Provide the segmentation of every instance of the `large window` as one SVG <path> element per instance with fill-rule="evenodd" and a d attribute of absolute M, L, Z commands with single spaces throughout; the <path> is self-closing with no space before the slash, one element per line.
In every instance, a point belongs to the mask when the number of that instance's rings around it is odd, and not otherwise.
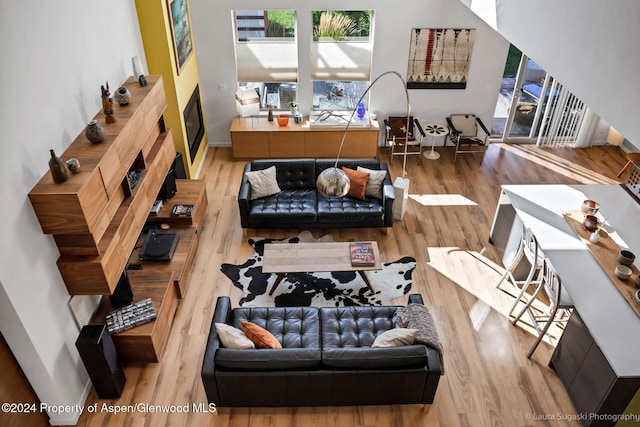
<path fill-rule="evenodd" d="M 289 108 L 289 103 L 297 98 L 298 60 L 295 31 L 296 27 L 296 16 L 293 10 L 240 10 L 234 12 L 236 36 L 236 59 L 238 82 L 242 86 L 255 88 L 259 95 L 261 109 L 266 110 L 270 104 L 276 109 L 282 109 Z"/>
<path fill-rule="evenodd" d="M 372 25 L 373 11 L 357 11 L 319 10 L 313 12 L 313 39 L 311 47 L 311 79 L 313 83 L 313 109 L 317 111 L 349 111 L 354 109 L 358 100 L 367 88 L 370 78 L 373 42 Z M 366 106 L 368 100 L 364 100 Z"/>

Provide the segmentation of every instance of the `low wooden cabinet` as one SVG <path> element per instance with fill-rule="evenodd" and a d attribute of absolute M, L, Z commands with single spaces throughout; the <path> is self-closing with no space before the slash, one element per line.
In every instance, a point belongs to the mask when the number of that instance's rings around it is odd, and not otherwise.
<path fill-rule="evenodd" d="M 264 117 L 250 117 L 246 118 L 234 118 L 230 130 L 234 158 L 250 159 L 265 158 L 334 158 L 337 154 L 344 130 L 339 128 L 333 128 L 311 127 L 307 121 L 300 124 L 290 121 L 286 127 L 280 127 L 276 121 L 270 122 Z M 342 157 L 363 158 L 376 158 L 379 136 L 379 126 L 377 121 L 372 121 L 369 127 L 350 127 L 343 148 Z"/>

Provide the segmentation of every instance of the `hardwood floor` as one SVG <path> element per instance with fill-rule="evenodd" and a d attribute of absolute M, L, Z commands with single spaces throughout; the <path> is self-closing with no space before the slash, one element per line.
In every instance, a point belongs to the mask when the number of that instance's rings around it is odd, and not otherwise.
<path fill-rule="evenodd" d="M 97 413 L 83 413 L 78 426 L 91 426 L 266 426 L 468 426 L 581 425 L 574 421 L 557 419 L 559 414 L 569 418 L 575 410 L 561 382 L 547 365 L 553 347 L 542 343 L 530 361 L 525 354 L 535 338 L 524 326 L 513 326 L 506 315 L 513 298 L 494 287 L 504 270 L 495 249 L 487 242 L 501 184 L 553 183 L 618 183 L 616 174 L 626 161 L 623 154 L 614 148 L 604 157 L 604 148 L 540 150 L 533 145 L 491 144 L 481 166 L 477 155 L 461 155 L 454 167 L 452 148 L 438 147 L 442 157 L 435 161 L 422 158 L 421 165 L 412 157 L 407 162 L 407 176 L 411 180 L 409 205 L 404 220 L 396 222 L 388 236 L 378 229 L 313 230 L 314 237 L 329 233 L 337 240 L 377 240 L 384 261 L 390 261 L 409 254 L 417 259 L 412 292 L 421 293 L 435 318 L 444 347 L 445 372 L 430 412 L 422 411 L 418 405 L 326 408 L 273 408 L 227 409 L 215 415 L 195 412 L 192 403 L 207 403 L 200 377 L 200 369 L 213 309 L 217 296 L 228 295 L 236 302 L 241 294 L 219 270 L 221 263 L 244 261 L 253 251 L 246 241 L 250 236 L 287 237 L 298 234 L 298 230 L 250 230 L 245 237 L 239 224 L 236 197 L 244 161 L 233 161 L 230 148 L 212 148 L 208 152 L 202 174 L 207 184 L 208 207 L 188 293 L 179 305 L 161 363 L 125 367 L 126 387 L 121 399 L 99 400 L 92 389 L 85 406 L 99 404 Z M 134 412 L 114 414 L 99 410 L 104 405 L 188 405 L 188 412 Z M 402 175 L 400 159 L 395 159 L 390 166 L 393 178 Z M 389 163 L 387 152 L 380 152 L 380 158 Z M 544 416 L 557 417 L 553 422 L 540 420 Z M 393 302 L 404 304 L 403 298 Z"/>

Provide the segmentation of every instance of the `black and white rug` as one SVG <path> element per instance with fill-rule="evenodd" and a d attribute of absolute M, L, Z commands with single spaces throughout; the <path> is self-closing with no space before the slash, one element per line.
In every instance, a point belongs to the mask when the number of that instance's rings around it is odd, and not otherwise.
<path fill-rule="evenodd" d="M 323 241 L 333 241 L 332 237 L 327 235 L 315 240 L 309 231 L 303 231 L 298 237 L 289 239 L 267 239 L 257 238 L 249 239 L 249 243 L 256 251 L 242 265 L 228 264 L 221 264 L 221 271 L 244 293 L 239 302 L 239 306 L 252 307 L 297 306 L 313 306 L 317 307 L 328 306 L 381 305 L 410 292 L 412 283 L 411 276 L 417 261 L 411 257 L 404 257 L 394 262 L 383 264 L 382 270 L 373 270 L 366 273 L 375 291 L 371 292 L 357 272 L 287 273 L 271 297 L 268 293 L 276 279 L 276 274 L 262 272 L 262 257 L 264 244 L 277 242 L 288 243 Z"/>

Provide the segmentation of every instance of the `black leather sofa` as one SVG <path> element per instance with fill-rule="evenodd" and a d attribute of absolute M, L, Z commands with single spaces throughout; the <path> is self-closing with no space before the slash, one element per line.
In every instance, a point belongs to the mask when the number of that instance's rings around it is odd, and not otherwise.
<path fill-rule="evenodd" d="M 343 159 L 338 162 L 338 167 L 344 166 L 355 170 L 359 166 L 375 170 L 386 170 L 387 174 L 383 182 L 382 198 L 371 197 L 367 196 L 365 200 L 361 200 L 347 196 L 342 198 L 328 198 L 320 195 L 316 189 L 316 179 L 323 170 L 334 166 L 336 160 L 328 159 L 272 159 L 252 161 L 245 166 L 238 196 L 241 224 L 242 228 L 298 228 L 303 229 L 324 228 L 393 227 L 393 211 L 394 191 L 387 165 L 374 159 Z M 276 177 L 281 193 L 257 199 L 251 200 L 250 184 L 245 175 L 246 172 L 266 169 L 275 165 L 276 169 Z"/>
<path fill-rule="evenodd" d="M 433 402 L 442 371 L 441 359 L 437 350 L 430 346 L 419 344 L 397 347 L 376 348 L 370 347 L 377 335 L 395 327 L 397 306 L 321 308 L 306 307 L 250 308 L 231 308 L 229 297 L 219 297 L 215 308 L 203 362 L 201 375 L 208 401 L 219 407 L 271 407 L 412 404 L 429 404 Z M 270 331 L 282 343 L 283 349 L 267 349 L 243 350 L 224 348 L 221 344 L 214 323 L 225 323 L 239 328 L 242 320 L 252 322 Z M 409 296 L 409 302 L 422 303 L 421 295 L 416 294 Z"/>

